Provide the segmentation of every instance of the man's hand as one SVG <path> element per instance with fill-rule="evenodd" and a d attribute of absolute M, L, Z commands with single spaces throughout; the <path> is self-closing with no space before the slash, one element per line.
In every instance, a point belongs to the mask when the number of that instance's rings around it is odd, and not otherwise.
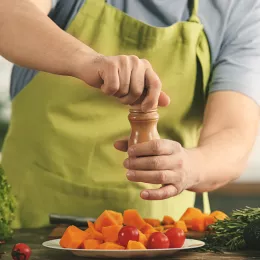
<path fill-rule="evenodd" d="M 128 170 L 127 175 L 128 180 L 135 182 L 140 182 L 163 185 L 161 188 L 152 190 L 145 190 L 141 192 L 141 198 L 149 200 L 160 200 L 169 198 L 175 196 L 183 191 L 183 190 L 188 189 L 199 183 L 201 177 L 199 173 L 193 170 L 193 166 L 196 156 L 196 150 L 186 150 L 178 143 L 173 141 L 160 139 L 134 145 L 128 149 L 128 153 L 129 157 L 125 160 L 124 165 Z M 119 150 L 123 151 L 127 150 L 127 140 L 123 140 L 115 143 L 115 147 Z"/>
<path fill-rule="evenodd" d="M 116 56 L 104 56 L 98 54 L 91 56 L 86 55 L 84 61 L 79 63 L 81 65 L 76 73 L 77 76 L 88 84 L 95 87 L 100 88 L 103 93 L 110 96 L 114 96 L 119 99 L 121 103 L 128 105 L 132 105 L 136 103 L 141 103 L 141 109 L 145 111 L 156 108 L 158 106 L 167 106 L 171 100 L 169 98 L 165 93 L 161 91 L 162 84 L 159 78 L 148 61 L 144 59 L 139 59 L 136 55 L 128 56 L 124 55 Z"/>

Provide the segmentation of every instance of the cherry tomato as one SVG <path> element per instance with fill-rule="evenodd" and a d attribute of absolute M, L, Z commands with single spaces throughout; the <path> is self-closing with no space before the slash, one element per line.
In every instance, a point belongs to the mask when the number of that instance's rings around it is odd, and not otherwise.
<path fill-rule="evenodd" d="M 170 242 L 170 248 L 181 248 L 183 245 L 185 241 L 185 234 L 183 230 L 178 228 L 171 228 L 165 232 L 165 234 L 168 238 Z"/>
<path fill-rule="evenodd" d="M 169 248 L 169 244 L 170 244 L 169 240 L 167 236 L 161 232 L 155 232 L 150 235 L 148 242 L 148 249 L 162 249 Z"/>
<path fill-rule="evenodd" d="M 13 260 L 27 260 L 29 259 L 31 254 L 31 250 L 29 246 L 25 244 L 21 243 L 16 244 L 14 247 L 13 247 L 11 255 L 12 255 Z"/>
<path fill-rule="evenodd" d="M 119 244 L 125 247 L 127 246 L 129 240 L 136 241 L 140 240 L 139 239 L 139 232 L 137 228 L 135 227 L 129 226 L 125 226 L 123 227 L 122 227 L 118 234 L 118 240 Z"/>

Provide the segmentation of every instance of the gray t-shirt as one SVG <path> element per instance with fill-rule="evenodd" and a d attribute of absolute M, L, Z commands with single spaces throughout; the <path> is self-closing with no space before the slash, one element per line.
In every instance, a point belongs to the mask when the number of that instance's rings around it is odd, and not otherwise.
<path fill-rule="evenodd" d="M 199 17 L 204 27 L 209 42 L 212 59 L 212 77 L 209 88 L 211 92 L 223 90 L 229 90 L 239 92 L 251 98 L 260 105 L 260 0 L 200 0 L 199 9 Z M 160 27 L 169 26 L 179 21 L 183 21 L 189 19 L 189 11 L 188 4 L 193 1 L 183 0 L 108 0 L 107 3 L 123 11 L 129 15 L 148 24 Z M 53 0 L 53 8 L 49 17 L 63 29 L 66 29 L 86 0 Z M 13 70 L 11 84 L 11 97 L 13 98 L 33 77 L 38 72 L 36 71 L 15 66 Z"/>

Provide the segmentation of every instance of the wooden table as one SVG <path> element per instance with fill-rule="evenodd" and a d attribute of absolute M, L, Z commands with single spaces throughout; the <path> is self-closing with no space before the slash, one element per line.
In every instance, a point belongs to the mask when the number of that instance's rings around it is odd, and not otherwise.
<path fill-rule="evenodd" d="M 30 260 L 68 260 L 85 259 L 78 257 L 74 256 L 69 252 L 47 249 L 41 246 L 42 242 L 46 241 L 48 238 L 48 234 L 50 234 L 51 229 L 35 229 L 27 230 L 17 230 L 15 233 L 14 240 L 10 241 L 5 245 L 0 247 L 0 252 L 5 251 L 5 254 L 3 254 L 1 260 L 8 260 L 12 259 L 10 253 L 13 245 L 17 243 L 25 243 L 29 245 L 32 250 L 32 254 Z M 212 259 L 216 260 L 223 259 L 235 259 L 239 260 L 250 259 L 260 259 L 260 251 L 256 252 L 250 251 L 246 251 L 234 253 L 226 253 L 222 254 L 218 253 L 199 253 L 186 251 L 176 253 L 172 258 L 166 258 L 169 259 L 175 259 L 204 260 L 208 260 Z"/>

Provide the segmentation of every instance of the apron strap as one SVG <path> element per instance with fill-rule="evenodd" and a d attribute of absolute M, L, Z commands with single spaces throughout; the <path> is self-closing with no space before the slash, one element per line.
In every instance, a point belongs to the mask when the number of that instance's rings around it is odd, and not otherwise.
<path fill-rule="evenodd" d="M 190 22 L 200 23 L 200 20 L 198 16 L 199 2 L 199 0 L 192 0 L 188 2 L 190 3 L 189 4 L 191 11 L 191 15 L 189 19 Z"/>

